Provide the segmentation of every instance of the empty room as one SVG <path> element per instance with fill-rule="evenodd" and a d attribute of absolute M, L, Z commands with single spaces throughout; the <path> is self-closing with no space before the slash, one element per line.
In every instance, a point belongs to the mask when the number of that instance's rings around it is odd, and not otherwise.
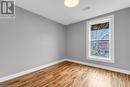
<path fill-rule="evenodd" d="M 130 87 L 130 23 L 130 0 L 0 0 L 0 87 Z"/>

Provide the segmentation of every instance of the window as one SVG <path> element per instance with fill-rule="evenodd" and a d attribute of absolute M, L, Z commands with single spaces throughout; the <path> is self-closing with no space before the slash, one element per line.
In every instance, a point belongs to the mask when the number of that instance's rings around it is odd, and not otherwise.
<path fill-rule="evenodd" d="M 113 15 L 111 16 L 106 17 L 93 20 L 88 21 L 87 24 L 87 59 L 99 61 L 108 62 L 114 63 L 114 17 Z"/>

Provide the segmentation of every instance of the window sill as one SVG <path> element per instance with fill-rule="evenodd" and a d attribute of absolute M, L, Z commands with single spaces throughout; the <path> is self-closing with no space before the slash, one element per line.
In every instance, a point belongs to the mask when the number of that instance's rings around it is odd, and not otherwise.
<path fill-rule="evenodd" d="M 114 63 L 114 58 L 109 59 L 105 59 L 98 57 L 87 57 L 88 60 L 98 61 L 101 62 Z"/>

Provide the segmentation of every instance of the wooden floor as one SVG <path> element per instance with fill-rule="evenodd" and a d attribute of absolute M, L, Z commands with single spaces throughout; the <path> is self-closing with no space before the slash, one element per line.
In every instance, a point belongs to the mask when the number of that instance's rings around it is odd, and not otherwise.
<path fill-rule="evenodd" d="M 74 63 L 65 61 L 65 62 L 60 63 L 50 67 L 40 70 L 36 72 L 34 72 L 30 74 L 19 77 L 3 83 L 0 83 L 0 87 L 130 87 L 130 76 L 128 75 L 115 72 L 105 70 L 92 67 L 87 66 Z"/>

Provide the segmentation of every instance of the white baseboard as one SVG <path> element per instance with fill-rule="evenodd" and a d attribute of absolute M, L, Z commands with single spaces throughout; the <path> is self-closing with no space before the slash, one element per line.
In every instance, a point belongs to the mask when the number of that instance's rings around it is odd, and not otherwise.
<path fill-rule="evenodd" d="M 28 74 L 32 72 L 34 72 L 47 67 L 54 65 L 61 62 L 66 61 L 63 59 L 58 61 L 57 61 L 47 64 L 34 68 L 28 70 L 18 73 L 11 75 L 0 78 L 0 83 L 5 81 L 10 80 L 23 75 Z"/>
<path fill-rule="evenodd" d="M 95 64 L 82 62 L 80 61 L 69 59 L 65 59 L 63 60 L 73 62 L 77 63 L 90 66 L 99 68 L 113 71 L 126 74 L 130 75 L 130 71 L 117 68 L 106 66 Z"/>
<path fill-rule="evenodd" d="M 100 65 L 89 63 L 87 63 L 75 60 L 69 59 L 63 59 L 58 61 L 57 61 L 47 64 L 34 68 L 28 70 L 18 73 L 4 77 L 0 78 L 0 83 L 5 81 L 10 80 L 23 75 L 28 74 L 32 72 L 34 72 L 47 67 L 51 66 L 64 61 L 68 61 L 77 63 L 81 64 L 95 67 L 104 69 L 118 72 L 130 75 L 130 71 L 116 68 L 106 66 Z"/>

